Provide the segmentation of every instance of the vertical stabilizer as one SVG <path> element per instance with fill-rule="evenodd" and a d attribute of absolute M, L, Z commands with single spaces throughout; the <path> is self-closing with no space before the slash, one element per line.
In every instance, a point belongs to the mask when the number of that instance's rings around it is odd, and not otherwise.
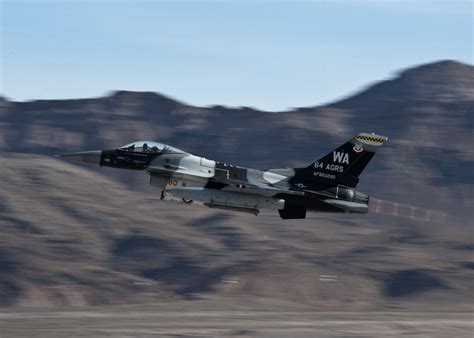
<path fill-rule="evenodd" d="M 309 166 L 305 168 L 295 168 L 295 177 L 305 180 L 310 180 L 319 181 L 330 184 L 341 184 L 351 187 L 355 187 L 359 181 L 358 177 L 366 167 L 378 149 L 387 139 L 387 137 L 369 133 L 358 133 L 355 137 L 332 151 L 325 156 L 314 162 Z"/>

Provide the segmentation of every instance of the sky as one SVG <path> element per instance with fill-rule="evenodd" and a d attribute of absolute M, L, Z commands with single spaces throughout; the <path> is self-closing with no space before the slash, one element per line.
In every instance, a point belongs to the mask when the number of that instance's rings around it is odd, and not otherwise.
<path fill-rule="evenodd" d="M 473 65 L 473 35 L 474 9 L 473 1 L 406 0 L 402 1 L 264 1 L 113 1 L 109 0 L 57 1 L 1 0 L 0 93 L 11 100 L 54 99 L 104 96 L 114 90 L 155 91 L 193 105 L 204 106 L 219 104 L 230 106 L 249 106 L 272 111 L 322 104 L 343 98 L 366 87 L 373 82 L 393 77 L 400 69 L 444 59 L 453 59 Z"/>

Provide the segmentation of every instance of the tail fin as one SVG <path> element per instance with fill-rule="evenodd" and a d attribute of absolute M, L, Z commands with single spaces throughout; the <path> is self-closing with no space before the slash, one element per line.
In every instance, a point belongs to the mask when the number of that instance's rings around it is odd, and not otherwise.
<path fill-rule="evenodd" d="M 355 188 L 359 181 L 358 177 L 365 168 L 374 155 L 377 150 L 387 139 L 387 137 L 366 133 L 359 133 L 353 138 L 328 154 L 305 168 L 299 168 L 295 169 L 295 177 L 305 180 L 309 180 L 318 181 L 330 184 L 340 184 Z"/>

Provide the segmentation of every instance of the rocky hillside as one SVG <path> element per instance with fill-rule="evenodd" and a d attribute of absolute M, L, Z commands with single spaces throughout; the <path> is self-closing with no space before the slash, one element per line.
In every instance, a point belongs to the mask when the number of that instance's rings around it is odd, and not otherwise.
<path fill-rule="evenodd" d="M 156 93 L 118 91 L 102 98 L 16 102 L 0 98 L 0 302 L 4 305 L 67 305 L 146 302 L 172 298 L 220 297 L 231 300 L 244 297 L 269 299 L 334 309 L 342 306 L 360 309 L 423 307 L 471 306 L 472 298 L 473 238 L 471 217 L 474 204 L 474 152 L 472 147 L 474 124 L 474 66 L 451 61 L 443 61 L 405 70 L 395 77 L 372 86 L 356 95 L 323 107 L 308 107 L 274 113 L 243 107 L 194 107 Z M 258 217 L 202 209 L 194 205 L 187 208 L 157 201 L 158 192 L 148 187 L 147 175 L 73 165 L 51 158 L 51 154 L 88 149 L 111 148 L 137 140 L 148 139 L 168 143 L 206 157 L 241 165 L 262 168 L 305 165 L 360 131 L 376 132 L 390 137 L 361 178 L 360 189 L 378 198 L 443 212 L 449 216 L 439 219 L 432 217 L 426 222 L 375 214 L 364 216 L 338 216 L 316 215 L 305 221 L 284 222 L 270 212 Z"/>
<path fill-rule="evenodd" d="M 306 220 L 283 221 L 274 213 L 266 212 L 258 216 L 216 211 L 195 205 L 187 206 L 160 202 L 156 196 L 133 191 L 121 184 L 77 166 L 42 156 L 3 154 L 0 175 L 1 224 L 0 251 L 0 305 L 45 307 L 168 302 L 178 299 L 196 300 L 206 298 L 227 302 L 238 301 L 259 302 L 283 308 L 287 305 L 322 310 L 357 310 L 398 309 L 431 310 L 434 306 L 440 311 L 469 310 L 473 300 L 472 280 L 474 276 L 470 230 L 459 224 L 411 221 L 399 218 L 313 214 Z"/>

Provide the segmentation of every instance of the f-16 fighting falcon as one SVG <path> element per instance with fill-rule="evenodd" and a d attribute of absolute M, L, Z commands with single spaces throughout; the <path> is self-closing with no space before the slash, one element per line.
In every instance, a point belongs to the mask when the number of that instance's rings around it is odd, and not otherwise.
<path fill-rule="evenodd" d="M 370 133 L 360 133 L 353 138 L 320 159 L 303 168 L 283 168 L 264 170 L 250 169 L 223 163 L 197 156 L 171 146 L 155 142 L 145 141 L 134 142 L 112 150 L 98 150 L 59 155 L 61 158 L 78 162 L 116 168 L 146 171 L 150 176 L 150 183 L 161 190 L 161 200 L 172 201 L 189 204 L 195 201 L 203 203 L 206 207 L 258 214 L 261 209 L 278 210 L 281 219 L 304 219 L 307 211 L 326 212 L 368 213 L 369 196 L 354 189 L 359 181 L 359 176 L 372 158 L 377 150 L 388 138 Z"/>

